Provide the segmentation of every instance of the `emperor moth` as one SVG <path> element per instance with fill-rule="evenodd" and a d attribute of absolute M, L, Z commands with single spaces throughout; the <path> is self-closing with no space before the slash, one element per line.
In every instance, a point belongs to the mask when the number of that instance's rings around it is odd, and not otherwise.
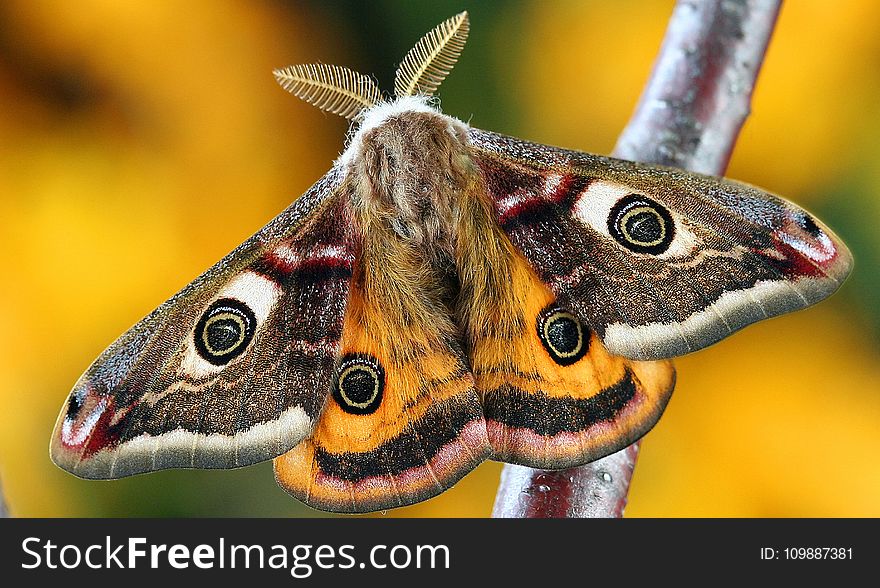
<path fill-rule="evenodd" d="M 431 97 L 459 57 L 470 26 L 463 12 L 433 29 L 410 51 L 397 72 L 394 98 L 386 100 L 370 78 L 338 66 L 296 66 L 276 71 L 276 78 L 287 90 L 325 110 L 353 119 L 355 127 L 344 153 L 321 179 L 269 224 L 114 342 L 76 383 L 52 433 L 51 457 L 59 466 L 84 478 L 114 478 L 171 467 L 232 468 L 274 458 L 276 479 L 290 494 L 321 510 L 361 512 L 405 505 L 439 494 L 487 458 L 552 470 L 584 464 L 618 450 L 640 438 L 661 417 L 676 378 L 669 358 L 698 350 L 753 322 L 811 305 L 833 293 L 851 270 L 851 256 L 839 239 L 813 216 L 789 202 L 748 185 L 714 177 L 556 148 L 480 130 L 442 112 Z"/>

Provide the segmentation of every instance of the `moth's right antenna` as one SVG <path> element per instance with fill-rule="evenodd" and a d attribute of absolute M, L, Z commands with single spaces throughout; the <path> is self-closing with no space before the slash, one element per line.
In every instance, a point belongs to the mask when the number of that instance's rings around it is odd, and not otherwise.
<path fill-rule="evenodd" d="M 446 20 L 424 36 L 408 53 L 397 70 L 395 81 L 395 93 L 398 97 L 409 96 L 416 94 L 433 95 L 455 64 L 464 47 L 469 31 L 469 19 L 466 11 Z"/>

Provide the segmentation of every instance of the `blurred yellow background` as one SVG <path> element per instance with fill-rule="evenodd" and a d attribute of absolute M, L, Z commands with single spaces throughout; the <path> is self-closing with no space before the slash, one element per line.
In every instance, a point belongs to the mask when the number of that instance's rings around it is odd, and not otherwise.
<path fill-rule="evenodd" d="M 571 148 L 608 154 L 631 113 L 649 72 L 673 4 L 669 0 L 488 2 L 343 2 L 213 1 L 129 3 L 89 0 L 69 4 L 12 0 L 0 5 L 0 246 L 4 276 L 0 290 L 0 478 L 11 512 L 16 516 L 319 515 L 276 488 L 269 463 L 232 471 L 171 471 L 106 482 L 81 481 L 50 464 L 47 448 L 54 420 L 74 381 L 98 354 L 122 332 L 269 220 L 324 173 L 342 148 L 347 123 L 304 104 L 276 87 L 270 71 L 282 65 L 322 61 L 374 74 L 388 90 L 397 62 L 425 31 L 464 8 L 471 12 L 472 36 L 459 64 L 439 93 L 446 112 L 480 127 Z M 753 109 L 727 174 L 784 195 L 815 212 L 842 236 L 857 257 L 854 275 L 837 295 L 813 309 L 765 322 L 677 362 L 680 382 L 665 415 L 643 442 L 626 516 L 879 516 L 880 510 L 880 308 L 877 302 L 880 200 L 880 2 L 800 0 L 785 4 L 754 98 Z M 488 462 L 438 498 L 384 516 L 489 516 L 502 465 Z"/>

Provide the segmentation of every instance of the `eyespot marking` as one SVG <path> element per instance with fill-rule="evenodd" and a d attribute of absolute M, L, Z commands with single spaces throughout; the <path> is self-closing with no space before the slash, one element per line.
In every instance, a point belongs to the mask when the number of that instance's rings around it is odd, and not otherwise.
<path fill-rule="evenodd" d="M 376 358 L 366 354 L 350 354 L 342 358 L 333 387 L 333 397 L 342 410 L 351 414 L 364 415 L 374 413 L 381 403 L 385 384 L 385 374 L 383 368 Z"/>
<path fill-rule="evenodd" d="M 196 326 L 194 333 L 194 340 L 195 346 L 200 356 L 211 364 L 219 366 L 224 365 L 244 352 L 253 337 L 256 326 L 256 318 L 252 310 L 242 302 L 231 298 L 224 298 L 216 301 L 205 311 Z"/>
<path fill-rule="evenodd" d="M 608 230 L 617 242 L 631 251 L 656 255 L 663 253 L 668 249 L 675 235 L 675 226 L 670 212 L 664 207 L 650 198 L 636 194 L 631 194 L 619 200 L 610 211 L 608 219 Z"/>
<path fill-rule="evenodd" d="M 566 366 L 574 364 L 586 354 L 589 348 L 589 331 L 575 316 L 555 305 L 550 305 L 538 315 L 536 324 L 538 336 L 545 349 L 553 360 L 560 365 Z"/>

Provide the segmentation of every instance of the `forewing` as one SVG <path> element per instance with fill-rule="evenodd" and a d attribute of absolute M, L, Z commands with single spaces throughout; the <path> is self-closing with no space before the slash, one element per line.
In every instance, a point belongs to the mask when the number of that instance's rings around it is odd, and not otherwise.
<path fill-rule="evenodd" d="M 747 185 L 709 176 L 559 149 L 472 129 L 473 157 L 483 175 L 500 225 L 556 296 L 560 305 L 569 309 L 597 333 L 610 353 L 641 360 L 667 358 L 700 349 L 751 323 L 813 304 L 833 293 L 849 273 L 853 261 L 846 247 L 830 230 L 805 211 L 787 201 Z"/>
<path fill-rule="evenodd" d="M 112 478 L 171 467 L 231 468 L 269 459 L 291 448 L 311 431 L 327 394 L 341 334 L 354 255 L 345 199 L 343 171 L 334 168 L 273 221 L 113 343 L 79 379 L 60 415 L 51 441 L 51 455 L 56 464 L 81 477 Z"/>

